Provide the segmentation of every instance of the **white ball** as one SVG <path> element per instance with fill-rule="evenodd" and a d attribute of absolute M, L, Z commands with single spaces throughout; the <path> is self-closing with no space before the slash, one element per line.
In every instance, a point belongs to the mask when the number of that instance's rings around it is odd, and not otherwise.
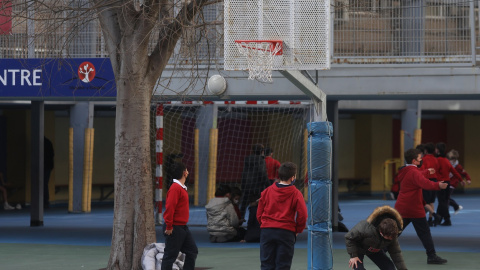
<path fill-rule="evenodd" d="M 208 87 L 208 91 L 213 95 L 220 95 L 224 93 L 226 89 L 226 81 L 224 77 L 220 75 L 217 74 L 210 77 L 207 84 Z"/>

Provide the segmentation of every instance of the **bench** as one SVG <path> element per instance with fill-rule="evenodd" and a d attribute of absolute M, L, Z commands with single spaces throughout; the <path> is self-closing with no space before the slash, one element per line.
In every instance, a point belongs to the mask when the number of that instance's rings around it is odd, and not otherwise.
<path fill-rule="evenodd" d="M 25 193 L 25 186 L 13 185 L 10 183 L 6 183 L 3 187 L 6 189 L 8 198 L 9 201 L 12 202 L 18 201 L 24 199 L 22 199 Z M 3 197 L 4 196 L 0 197 L 3 198 Z"/>
<path fill-rule="evenodd" d="M 370 178 L 340 178 L 338 179 L 339 183 L 346 182 L 346 184 L 348 192 L 353 192 L 357 191 L 357 188 L 361 186 L 369 185 L 370 181 Z"/>
<path fill-rule="evenodd" d="M 92 184 L 92 187 L 99 187 L 101 192 L 100 199 L 100 201 L 102 201 L 106 199 L 111 195 L 114 193 L 114 184 L 112 183 L 110 184 Z M 106 195 L 104 191 L 106 188 L 108 191 L 108 193 Z"/>
<path fill-rule="evenodd" d="M 114 192 L 114 184 L 112 183 L 100 183 L 98 184 L 92 184 L 92 188 L 99 188 L 100 190 L 100 201 L 103 201 L 111 196 Z M 68 189 L 68 185 L 56 185 L 55 188 L 55 194 L 56 194 L 62 190 L 67 189 Z"/>

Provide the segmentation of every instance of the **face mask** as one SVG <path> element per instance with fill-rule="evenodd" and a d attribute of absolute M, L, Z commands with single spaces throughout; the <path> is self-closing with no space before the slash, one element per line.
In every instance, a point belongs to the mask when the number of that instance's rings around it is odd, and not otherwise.
<path fill-rule="evenodd" d="M 238 204 L 239 202 L 239 200 L 238 199 L 234 199 L 233 202 L 234 204 Z"/>
<path fill-rule="evenodd" d="M 295 184 L 296 180 L 296 179 L 295 177 L 291 183 L 293 186 Z"/>
<path fill-rule="evenodd" d="M 423 162 L 423 160 L 419 162 L 421 163 L 420 164 L 416 166 L 419 168 L 422 166 Z"/>

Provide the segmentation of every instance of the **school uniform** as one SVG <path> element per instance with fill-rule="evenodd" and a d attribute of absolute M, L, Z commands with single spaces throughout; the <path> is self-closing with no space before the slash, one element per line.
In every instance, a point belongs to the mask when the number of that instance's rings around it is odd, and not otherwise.
<path fill-rule="evenodd" d="M 272 184 L 273 184 L 278 177 L 278 169 L 279 169 L 281 165 L 279 161 L 270 156 L 266 156 L 265 159 L 266 167 L 267 171 L 267 175 L 271 185 Z"/>
<path fill-rule="evenodd" d="M 454 188 L 456 188 L 459 182 L 461 182 L 463 178 L 467 180 L 465 181 L 471 182 L 471 178 L 469 174 L 466 172 L 461 164 L 460 165 L 458 160 L 453 163 L 453 165 L 451 162 L 452 167 L 461 175 L 462 179 L 455 181 L 455 178 L 453 174 L 451 173 L 449 173 L 450 181 L 450 185 Z"/>
<path fill-rule="evenodd" d="M 451 196 L 453 193 L 458 184 L 459 183 L 463 181 L 463 178 L 466 179 L 467 182 L 471 182 L 471 178 L 469 175 L 460 164 L 458 160 L 454 162 L 450 161 L 451 164 L 455 169 L 462 177 L 459 181 L 454 181 L 455 176 L 451 173 L 449 173 L 450 179 L 451 179 L 450 184 L 450 196 L 449 205 L 453 207 L 456 212 L 460 209 L 460 206 Z"/>
<path fill-rule="evenodd" d="M 294 253 L 294 245 L 296 241 L 296 234 L 300 233 L 304 230 L 307 219 L 307 209 L 302 193 L 293 185 L 284 185 L 277 182 L 263 191 L 258 205 L 257 214 L 257 219 L 259 222 L 261 230 L 260 237 L 260 248 L 261 270 L 269 270 L 290 269 L 292 260 Z"/>
<path fill-rule="evenodd" d="M 186 186 L 182 185 L 178 180 L 174 179 L 173 183 L 167 193 L 166 204 L 166 209 L 163 215 L 164 223 L 163 227 L 164 231 L 173 229 L 172 234 L 168 235 L 164 234 L 165 238 L 165 244 L 164 255 L 162 261 L 162 270 L 171 270 L 174 263 L 178 256 L 179 252 L 185 253 L 184 270 L 195 270 L 195 261 L 198 253 L 198 249 L 191 233 L 187 225 L 189 218 L 189 200 Z"/>
<path fill-rule="evenodd" d="M 428 175 L 427 177 L 430 181 L 437 182 L 437 174 L 439 167 L 438 162 L 435 156 L 431 154 L 426 154 L 422 159 L 422 169 L 434 168 L 435 172 L 436 173 Z M 425 201 L 427 204 L 434 203 L 437 193 L 437 191 L 431 190 L 423 190 L 423 197 Z"/>
<path fill-rule="evenodd" d="M 398 174 L 401 184 L 400 191 L 394 208 L 399 212 L 403 219 L 403 223 L 404 229 L 408 224 L 412 223 L 423 245 L 426 250 L 427 256 L 432 257 L 436 255 L 433 240 L 431 236 L 430 228 L 427 222 L 424 207 L 424 202 L 422 193 L 422 189 L 433 190 L 440 190 L 439 184 L 428 180 L 416 166 L 409 163 L 407 166 L 400 170 Z"/>
<path fill-rule="evenodd" d="M 446 225 L 451 224 L 449 210 L 450 196 L 450 184 L 456 186 L 462 178 L 460 174 L 455 170 L 448 159 L 444 157 L 437 157 L 439 165 L 439 170 L 437 174 L 438 176 L 438 181 L 444 181 L 449 184 L 447 189 L 442 190 L 437 193 L 438 203 L 437 212 L 444 220 Z M 453 175 L 452 179 L 450 179 L 449 173 L 452 173 Z"/>

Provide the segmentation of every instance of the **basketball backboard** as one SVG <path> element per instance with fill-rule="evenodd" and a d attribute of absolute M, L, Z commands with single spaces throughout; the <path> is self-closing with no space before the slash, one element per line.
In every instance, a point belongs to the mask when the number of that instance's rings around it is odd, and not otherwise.
<path fill-rule="evenodd" d="M 275 55 L 271 70 L 324 70 L 330 68 L 329 34 L 330 28 L 330 0 L 224 0 L 224 70 L 248 70 L 247 58 L 237 49 L 236 40 L 282 40 L 282 55 Z"/>

